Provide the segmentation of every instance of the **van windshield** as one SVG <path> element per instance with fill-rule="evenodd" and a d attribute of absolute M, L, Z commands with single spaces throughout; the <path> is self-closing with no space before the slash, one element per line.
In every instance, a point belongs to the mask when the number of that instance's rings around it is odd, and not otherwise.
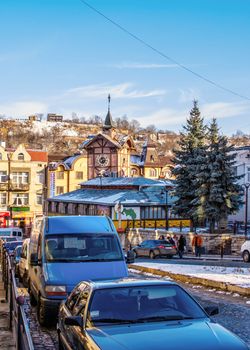
<path fill-rule="evenodd" d="M 52 262 L 57 262 L 61 261 L 65 262 L 98 261 L 115 261 L 124 259 L 120 246 L 118 238 L 114 235 L 96 234 L 58 234 L 53 235 L 47 235 L 45 238 L 45 256 L 47 261 Z"/>

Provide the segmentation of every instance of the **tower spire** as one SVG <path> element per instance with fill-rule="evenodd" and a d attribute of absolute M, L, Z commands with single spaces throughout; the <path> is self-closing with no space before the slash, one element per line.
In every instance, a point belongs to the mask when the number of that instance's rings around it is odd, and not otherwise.
<path fill-rule="evenodd" d="M 110 104 L 111 98 L 109 93 L 108 98 L 108 111 L 110 111 Z"/>
<path fill-rule="evenodd" d="M 112 117 L 110 111 L 110 102 L 111 98 L 109 93 L 108 98 L 108 112 L 104 122 L 103 129 L 104 130 L 108 130 L 113 128 L 114 127 Z"/>

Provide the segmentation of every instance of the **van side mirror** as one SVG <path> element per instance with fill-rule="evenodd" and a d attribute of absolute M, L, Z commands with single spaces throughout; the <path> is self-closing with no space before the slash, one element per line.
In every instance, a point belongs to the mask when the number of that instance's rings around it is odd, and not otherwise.
<path fill-rule="evenodd" d="M 219 308 L 216 306 L 208 306 L 204 308 L 204 309 L 209 316 L 211 316 L 219 314 Z"/>
<path fill-rule="evenodd" d="M 70 317 L 65 317 L 64 321 L 65 325 L 70 326 L 78 326 L 82 328 L 83 326 L 83 318 L 80 316 L 68 316 Z"/>
<path fill-rule="evenodd" d="M 133 250 L 129 250 L 128 252 L 127 250 L 126 259 L 126 263 L 129 264 L 134 263 L 135 261 L 135 254 Z"/>
<path fill-rule="evenodd" d="M 30 258 L 30 265 L 33 266 L 37 266 L 38 264 L 38 255 L 35 253 L 31 253 Z"/>

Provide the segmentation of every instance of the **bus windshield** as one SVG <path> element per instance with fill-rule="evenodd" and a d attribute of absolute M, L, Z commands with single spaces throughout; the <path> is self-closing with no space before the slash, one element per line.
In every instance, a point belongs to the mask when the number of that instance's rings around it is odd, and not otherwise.
<path fill-rule="evenodd" d="M 65 262 L 80 261 L 115 261 L 124 259 L 117 236 L 116 235 L 98 234 L 79 234 L 63 234 L 47 235 L 45 238 L 45 256 L 47 261 L 52 262 L 57 262 L 61 261 Z"/>

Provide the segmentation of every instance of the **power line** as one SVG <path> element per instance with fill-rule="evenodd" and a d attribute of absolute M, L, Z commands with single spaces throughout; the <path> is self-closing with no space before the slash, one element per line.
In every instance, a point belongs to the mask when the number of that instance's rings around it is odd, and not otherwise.
<path fill-rule="evenodd" d="M 80 0 L 82 4 L 86 5 L 88 7 L 95 12 L 104 18 L 118 28 L 130 36 L 134 39 L 150 49 L 166 59 L 171 62 L 175 64 L 181 68 L 187 71 L 200 79 L 214 86 L 243 99 L 246 100 L 250 101 L 250 98 L 234 91 L 223 86 L 194 71 L 167 55 L 162 52 L 145 41 L 136 35 L 131 32 L 127 29 L 107 16 L 99 10 L 94 7 L 84 0 Z"/>

